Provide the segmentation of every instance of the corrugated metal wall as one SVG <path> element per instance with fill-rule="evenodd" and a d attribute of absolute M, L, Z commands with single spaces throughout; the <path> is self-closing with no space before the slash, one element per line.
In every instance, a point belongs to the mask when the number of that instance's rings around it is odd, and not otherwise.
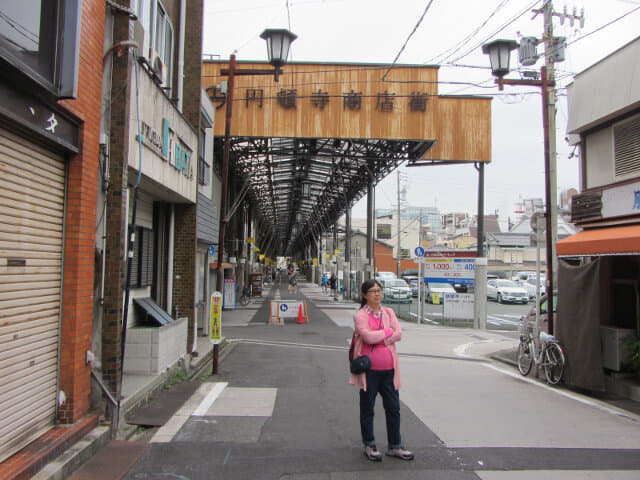
<path fill-rule="evenodd" d="M 65 167 L 63 159 L 20 138 L 0 129 L 0 373 L 0 462 L 53 426 L 55 420 L 62 279 L 63 227 L 65 184 Z"/>

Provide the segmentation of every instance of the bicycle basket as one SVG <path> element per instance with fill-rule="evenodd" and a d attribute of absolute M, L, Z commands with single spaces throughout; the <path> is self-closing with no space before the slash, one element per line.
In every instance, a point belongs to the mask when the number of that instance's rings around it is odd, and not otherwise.
<path fill-rule="evenodd" d="M 518 328 L 518 333 L 521 335 L 531 335 L 533 334 L 534 322 L 529 322 L 525 320 L 522 320 Z"/>

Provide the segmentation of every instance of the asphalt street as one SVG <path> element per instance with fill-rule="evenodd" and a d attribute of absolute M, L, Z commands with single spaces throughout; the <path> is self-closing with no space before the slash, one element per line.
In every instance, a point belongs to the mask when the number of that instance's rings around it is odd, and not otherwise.
<path fill-rule="evenodd" d="M 269 324 L 269 301 L 265 301 L 226 322 L 223 314 L 223 334 L 234 347 L 221 363 L 218 375 L 204 378 L 201 388 L 183 409 L 188 410 L 175 434 L 154 441 L 125 477 L 130 480 L 168 478 L 191 479 L 295 479 L 304 480 L 368 478 L 427 479 L 618 479 L 640 479 L 640 417 L 561 388 L 550 388 L 534 378 L 523 378 L 512 368 L 489 360 L 486 354 L 513 346 L 515 340 L 493 332 L 403 322 L 403 340 L 398 344 L 403 385 L 400 392 L 403 442 L 417 455 L 411 462 L 385 457 L 381 463 L 370 462 L 364 457 L 359 434 L 358 391 L 348 384 L 347 350 L 355 304 L 334 301 L 313 284 L 302 284 L 295 295 L 276 285 L 266 293 L 271 298 L 308 300 L 310 324 L 297 324 L 295 318 L 287 318 L 281 325 Z M 386 450 L 386 436 L 381 401 L 377 401 L 375 432 L 379 449 Z"/>

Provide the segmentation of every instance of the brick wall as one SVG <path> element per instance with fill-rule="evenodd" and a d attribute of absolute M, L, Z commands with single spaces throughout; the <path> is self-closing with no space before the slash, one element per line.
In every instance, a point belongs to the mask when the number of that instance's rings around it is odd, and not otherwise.
<path fill-rule="evenodd" d="M 193 329 L 195 296 L 195 275 L 197 252 L 197 209 L 195 205 L 176 205 L 175 212 L 175 232 L 173 296 L 173 305 L 178 308 L 181 316 L 188 316 L 189 320 L 188 340 L 185 349 L 189 352 L 195 333 Z M 186 120 L 199 132 L 201 113 L 200 97 L 201 93 L 203 1 L 199 0 L 188 1 L 186 12 L 185 27 L 183 106 L 183 114 Z"/>
<path fill-rule="evenodd" d="M 389 271 L 397 274 L 397 260 L 393 255 L 393 249 L 385 245 L 375 242 L 374 252 L 375 258 L 375 266 L 378 271 Z M 418 265 L 411 259 L 401 259 L 401 271 L 412 269 L 417 269 Z"/>
<path fill-rule="evenodd" d="M 85 0 L 82 4 L 81 36 L 79 57 L 78 94 L 76 99 L 60 102 L 83 121 L 80 133 L 81 151 L 68 161 L 67 211 L 65 229 L 64 271 L 62 308 L 60 374 L 60 389 L 66 393 L 66 402 L 59 408 L 60 423 L 73 423 L 88 413 L 90 390 L 90 367 L 85 362 L 86 351 L 91 349 L 93 308 L 94 247 L 95 235 L 100 117 L 101 108 L 102 60 L 104 35 L 105 5 L 103 0 Z"/>
<path fill-rule="evenodd" d="M 194 319 L 195 289 L 195 266 L 197 249 L 196 228 L 197 209 L 195 204 L 176 204 L 175 209 L 174 263 L 173 300 L 174 308 L 178 309 L 180 317 L 189 317 L 187 343 L 184 351 L 190 351 L 189 346 L 193 343 L 194 333 L 193 327 Z"/>

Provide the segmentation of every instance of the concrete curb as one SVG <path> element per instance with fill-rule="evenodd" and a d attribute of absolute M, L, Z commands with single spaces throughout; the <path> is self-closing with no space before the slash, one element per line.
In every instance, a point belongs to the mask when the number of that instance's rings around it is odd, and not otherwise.
<path fill-rule="evenodd" d="M 63 480 L 67 478 L 84 463 L 94 456 L 102 447 L 106 446 L 110 439 L 110 427 L 106 426 L 98 426 L 79 441 L 73 445 L 57 458 L 50 462 L 35 475 L 32 478 L 32 480 Z"/>

